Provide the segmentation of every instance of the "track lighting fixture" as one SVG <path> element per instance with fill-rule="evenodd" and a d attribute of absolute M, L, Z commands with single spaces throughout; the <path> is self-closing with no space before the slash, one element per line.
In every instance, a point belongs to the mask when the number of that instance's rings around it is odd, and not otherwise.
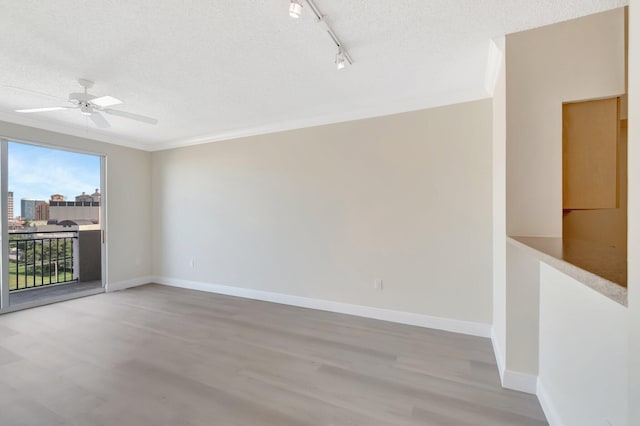
<path fill-rule="evenodd" d="M 327 32 L 327 33 L 338 48 L 338 53 L 336 54 L 335 63 L 338 70 L 344 69 L 347 63 L 353 64 L 353 60 L 333 30 L 326 21 L 324 16 L 320 11 L 314 0 L 291 0 L 290 2 L 289 13 L 292 18 L 299 18 L 302 13 L 302 2 L 305 1 L 315 16 L 318 23 L 323 30 Z"/>
<path fill-rule="evenodd" d="M 341 47 L 339 47 L 338 52 L 336 55 L 335 63 L 337 68 L 337 70 L 341 70 L 345 67 L 345 63 L 346 61 L 344 53 Z"/>
<path fill-rule="evenodd" d="M 302 0 L 291 0 L 289 10 L 289 16 L 296 19 L 300 17 L 302 13 Z"/>

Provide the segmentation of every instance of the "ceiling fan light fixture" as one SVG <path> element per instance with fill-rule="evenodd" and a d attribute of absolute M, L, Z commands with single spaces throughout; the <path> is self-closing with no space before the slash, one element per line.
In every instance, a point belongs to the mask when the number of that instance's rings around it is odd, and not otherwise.
<path fill-rule="evenodd" d="M 291 0 L 289 10 L 289 14 L 291 18 L 297 19 L 301 16 L 302 12 L 303 5 L 302 4 L 302 0 Z"/>
<path fill-rule="evenodd" d="M 80 108 L 82 114 L 86 116 L 91 116 L 93 112 L 93 108 L 91 106 L 87 105 L 82 105 Z"/>

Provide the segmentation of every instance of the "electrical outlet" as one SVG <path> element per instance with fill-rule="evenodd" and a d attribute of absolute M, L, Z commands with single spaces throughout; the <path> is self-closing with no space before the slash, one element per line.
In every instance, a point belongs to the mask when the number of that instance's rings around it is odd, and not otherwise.
<path fill-rule="evenodd" d="M 374 284 L 374 289 L 379 290 L 383 290 L 383 283 L 382 279 L 375 279 Z"/>

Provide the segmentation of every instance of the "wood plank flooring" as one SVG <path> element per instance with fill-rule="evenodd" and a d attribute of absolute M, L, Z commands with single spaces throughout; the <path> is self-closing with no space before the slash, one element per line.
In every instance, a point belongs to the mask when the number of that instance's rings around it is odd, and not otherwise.
<path fill-rule="evenodd" d="M 432 425 L 510 425 L 535 426 L 547 424 L 536 397 L 501 388 L 490 340 L 349 316 L 155 285 L 149 285 L 115 293 L 108 293 L 0 316 L 0 424 L 4 426 L 25 425 L 74 425 L 79 426 L 120 425 L 187 426 L 196 425 L 321 425 L 325 426 Z"/>

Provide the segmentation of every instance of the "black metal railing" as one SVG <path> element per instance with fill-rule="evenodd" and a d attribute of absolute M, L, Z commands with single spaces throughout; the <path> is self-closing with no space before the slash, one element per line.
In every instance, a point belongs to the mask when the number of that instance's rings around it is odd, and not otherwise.
<path fill-rule="evenodd" d="M 78 232 L 17 232 L 9 234 L 9 292 L 77 281 L 77 276 L 74 272 L 75 263 L 74 256 L 77 250 Z"/>

